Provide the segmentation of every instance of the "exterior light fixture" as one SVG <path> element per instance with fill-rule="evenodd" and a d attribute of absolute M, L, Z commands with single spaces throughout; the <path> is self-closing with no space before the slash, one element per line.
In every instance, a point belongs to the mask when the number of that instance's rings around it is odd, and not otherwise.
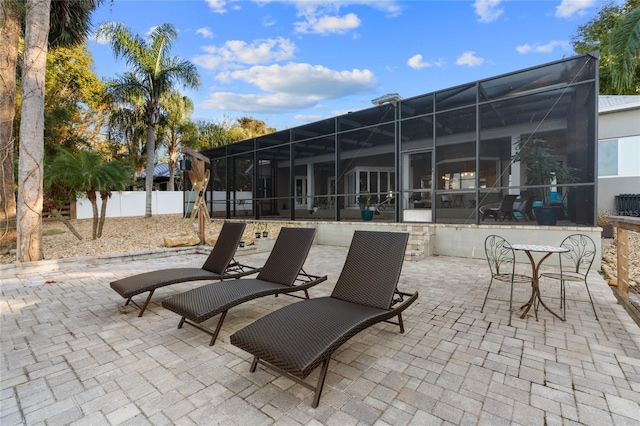
<path fill-rule="evenodd" d="M 397 102 L 403 99 L 398 93 L 390 93 L 371 100 L 372 104 L 376 106 L 380 106 L 389 103 L 393 104 L 395 106 Z"/>
<path fill-rule="evenodd" d="M 182 171 L 188 171 L 192 169 L 192 166 L 191 161 L 188 157 L 184 156 L 181 157 L 179 161 L 179 170 Z"/>

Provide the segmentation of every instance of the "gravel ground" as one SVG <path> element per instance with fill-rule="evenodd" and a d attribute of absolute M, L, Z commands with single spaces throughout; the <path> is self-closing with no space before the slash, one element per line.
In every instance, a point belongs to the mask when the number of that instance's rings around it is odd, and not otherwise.
<path fill-rule="evenodd" d="M 72 220 L 70 222 L 84 239 L 78 240 L 61 221 L 53 219 L 43 221 L 43 254 L 45 259 L 57 259 L 87 256 L 93 256 L 114 253 L 124 253 L 154 249 L 160 249 L 164 247 L 164 237 L 175 236 L 185 232 L 193 232 L 193 221 L 189 218 L 183 219 L 182 215 L 156 215 L 149 218 L 139 217 L 109 218 L 105 221 L 102 237 L 96 240 L 92 240 L 92 219 Z M 263 231 L 264 222 L 257 222 L 248 221 L 243 240 L 248 245 L 253 244 L 255 227 Z M 206 226 L 207 241 L 211 237 L 215 237 L 222 227 L 223 219 L 216 219 Z M 7 253 L 0 253 L 0 264 L 14 263 L 16 260 L 14 251 Z M 276 222 L 268 225 L 267 230 L 270 236 L 276 236 L 280 227 Z"/>
<path fill-rule="evenodd" d="M 192 221 L 188 218 L 183 220 L 182 215 L 157 215 L 150 218 L 137 217 L 117 218 L 109 218 L 105 221 L 102 237 L 96 240 L 92 240 L 92 219 L 70 220 L 83 239 L 79 241 L 63 223 L 57 220 L 47 220 L 43 222 L 43 254 L 45 259 L 56 259 L 85 256 L 92 256 L 111 253 L 123 253 L 143 250 L 156 249 L 164 247 L 163 237 L 177 234 L 193 229 Z M 0 255 L 0 263 L 15 263 L 15 253 Z M 221 226 L 222 221 L 214 221 L 207 229 L 207 233 L 216 233 Z"/>
<path fill-rule="evenodd" d="M 193 229 L 193 221 L 188 218 L 184 220 L 181 215 L 156 215 L 150 218 L 137 217 L 119 218 L 110 218 L 106 220 L 102 237 L 96 240 L 91 240 L 92 230 L 92 219 L 74 220 L 70 221 L 84 239 L 79 240 L 70 232 L 62 222 L 55 220 L 46 220 L 43 224 L 43 252 L 45 259 L 55 259 L 137 251 L 164 248 L 163 237 L 176 235 Z M 612 244 L 603 251 L 603 269 L 608 279 L 616 275 L 616 245 L 614 239 Z M 640 256 L 636 255 L 631 257 L 630 274 L 631 278 L 636 284 L 640 282 Z M 630 232 L 630 253 L 640 253 L 640 234 Z M 214 220 L 207 228 L 207 234 L 213 236 L 219 231 L 222 225 L 222 220 Z M 15 263 L 15 253 L 0 253 L 0 264 Z M 245 234 L 245 242 L 250 245 L 253 240 L 254 224 L 249 221 Z M 269 231 L 272 236 L 276 235 L 279 227 L 275 225 L 270 225 Z"/>
<path fill-rule="evenodd" d="M 630 285 L 639 291 L 640 279 L 640 233 L 634 232 L 629 232 L 629 271 Z M 602 266 L 603 265 L 602 271 L 605 277 L 609 279 L 615 278 L 617 273 L 617 250 L 616 239 L 613 239 L 609 248 L 603 248 Z"/>

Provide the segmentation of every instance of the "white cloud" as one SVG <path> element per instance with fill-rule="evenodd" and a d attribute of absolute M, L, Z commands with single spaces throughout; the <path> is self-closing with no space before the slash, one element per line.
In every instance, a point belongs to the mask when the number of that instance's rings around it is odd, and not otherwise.
<path fill-rule="evenodd" d="M 475 11 L 479 18 L 478 21 L 484 23 L 492 22 L 502 15 L 504 11 L 500 6 L 503 0 L 476 0 L 473 5 Z"/>
<path fill-rule="evenodd" d="M 323 34 L 332 33 L 343 34 L 351 30 L 359 27 L 361 22 L 357 15 L 351 13 L 341 17 L 337 16 L 321 16 L 317 17 L 313 16 L 307 17 L 306 21 L 294 23 L 295 32 L 300 33 L 306 33 Z"/>
<path fill-rule="evenodd" d="M 157 28 L 159 27 L 157 26 L 153 26 L 149 28 L 145 34 L 148 38 L 150 36 L 153 31 Z"/>
<path fill-rule="evenodd" d="M 325 99 L 333 99 L 353 94 L 370 91 L 375 87 L 377 80 L 374 74 L 369 70 L 365 70 L 338 71 L 329 69 L 323 66 L 315 66 L 304 63 L 290 63 L 286 65 L 257 66 L 243 70 L 231 71 L 226 77 L 235 80 L 240 80 L 253 85 L 265 91 L 304 97 L 311 97 L 316 100 Z"/>
<path fill-rule="evenodd" d="M 433 65 L 432 63 L 426 62 L 423 61 L 423 57 L 421 54 L 417 54 L 413 56 L 407 61 L 407 65 L 412 68 L 418 70 L 423 68 L 432 67 Z"/>
<path fill-rule="evenodd" d="M 98 36 L 98 34 L 97 33 L 93 33 L 90 37 L 90 39 L 93 39 L 96 43 L 101 45 L 105 45 L 109 44 L 109 38 L 102 34 Z"/>
<path fill-rule="evenodd" d="M 582 15 L 586 13 L 584 9 L 589 8 L 595 4 L 595 0 L 562 0 L 561 4 L 556 7 L 556 11 L 555 16 L 559 18 L 572 18 L 575 14 Z"/>
<path fill-rule="evenodd" d="M 476 56 L 474 51 L 465 51 L 456 61 L 456 65 L 464 65 L 472 67 L 481 65 L 484 61 L 484 59 Z"/>
<path fill-rule="evenodd" d="M 335 109 L 330 111 L 331 115 L 331 116 L 336 117 L 334 116 L 344 115 L 352 112 L 357 109 Z M 369 108 L 371 104 L 370 105 L 370 101 L 367 101 L 366 103 L 366 107 L 364 108 Z"/>
<path fill-rule="evenodd" d="M 309 123 L 321 120 L 326 118 L 328 118 L 322 115 L 302 114 L 296 114 L 298 115 L 294 115 L 294 119 L 303 123 Z"/>
<path fill-rule="evenodd" d="M 360 26 L 361 22 L 359 17 L 355 13 L 341 14 L 340 10 L 353 6 L 363 6 L 370 7 L 385 12 L 388 17 L 395 17 L 400 15 L 404 7 L 399 5 L 395 0 L 337 0 L 333 1 L 321 0 L 252 0 L 262 5 L 269 3 L 281 3 L 293 5 L 297 10 L 297 16 L 303 20 L 294 23 L 295 31 L 299 33 L 309 33 L 326 34 L 331 33 L 344 34 Z"/>
<path fill-rule="evenodd" d="M 277 22 L 275 18 L 269 15 L 262 17 L 262 22 L 263 26 L 268 27 L 270 27 L 276 24 L 276 22 Z"/>
<path fill-rule="evenodd" d="M 211 39 L 214 35 L 212 31 L 207 27 L 203 27 L 196 30 L 196 34 L 198 34 L 205 38 Z"/>
<path fill-rule="evenodd" d="M 226 13 L 226 9 L 227 1 L 225 0 L 205 0 L 211 10 L 215 13 Z"/>
<path fill-rule="evenodd" d="M 528 44 L 521 45 L 516 47 L 516 49 L 519 53 L 523 54 L 532 53 L 530 52 L 539 53 L 550 53 L 557 47 L 564 50 L 569 50 L 570 46 L 569 42 L 563 41 L 554 40 L 544 45 L 536 44 L 532 45 Z"/>
<path fill-rule="evenodd" d="M 317 99 L 310 97 L 304 97 L 279 93 L 273 94 L 241 94 L 225 92 L 217 92 L 210 94 L 211 95 L 197 106 L 204 109 L 214 109 L 224 111 L 238 111 L 246 113 L 278 113 L 293 112 L 312 107 L 317 103 Z"/>
<path fill-rule="evenodd" d="M 397 1 L 393 0 L 336 0 L 332 1 L 324 0 L 252 0 L 258 4 L 275 3 L 280 3 L 291 4 L 295 6 L 301 14 L 308 15 L 312 15 L 317 13 L 322 14 L 328 10 L 337 11 L 342 8 L 355 5 L 366 6 L 385 12 L 388 16 L 393 17 L 400 15 L 404 7 L 399 5 Z"/>
<path fill-rule="evenodd" d="M 206 69 L 213 69 L 237 66 L 243 64 L 254 65 L 290 59 L 294 56 L 295 44 L 289 40 L 279 37 L 274 39 L 256 40 L 250 43 L 239 40 L 229 40 L 222 46 L 204 46 L 202 49 L 207 53 L 195 57 L 192 62 Z"/>

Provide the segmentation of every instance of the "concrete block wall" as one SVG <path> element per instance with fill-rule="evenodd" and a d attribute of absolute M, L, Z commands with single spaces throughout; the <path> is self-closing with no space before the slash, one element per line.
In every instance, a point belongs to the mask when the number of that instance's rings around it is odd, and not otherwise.
<path fill-rule="evenodd" d="M 483 225 L 423 224 L 411 223 L 369 222 L 291 221 L 277 222 L 283 226 L 302 227 L 312 227 L 318 230 L 314 244 L 349 247 L 355 230 L 390 231 L 404 231 L 410 234 L 405 257 L 406 261 L 418 261 L 430 256 L 447 256 L 468 258 L 485 259 L 484 244 L 486 237 L 492 234 L 499 235 L 512 243 L 520 243 L 558 246 L 567 235 L 579 233 L 588 235 L 595 241 L 597 251 L 592 270 L 597 271 L 601 269 L 601 227 L 555 226 L 532 226 L 501 224 Z M 516 252 L 517 262 L 529 263 L 524 252 Z M 558 256 L 552 256 L 545 261 L 545 265 L 558 265 Z M 257 250 L 268 251 L 270 247 L 265 240 Z"/>

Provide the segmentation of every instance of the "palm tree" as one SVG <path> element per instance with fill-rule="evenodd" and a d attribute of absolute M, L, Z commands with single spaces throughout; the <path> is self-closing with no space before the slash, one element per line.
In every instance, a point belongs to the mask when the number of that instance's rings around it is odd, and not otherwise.
<path fill-rule="evenodd" d="M 74 152 L 60 148 L 58 153 L 46 168 L 44 182 L 47 187 L 53 187 L 60 185 L 74 190 L 79 193 L 85 193 L 92 206 L 93 216 L 92 236 L 94 240 L 100 237 L 102 232 L 102 226 L 104 222 L 107 202 L 112 190 L 124 190 L 131 179 L 131 173 L 127 164 L 121 161 L 106 161 L 95 152 L 80 150 Z M 102 215 L 98 214 L 97 195 L 98 191 L 101 195 L 102 201 Z"/>
<path fill-rule="evenodd" d="M 22 99 L 20 129 L 17 214 L 17 258 L 20 262 L 41 260 L 43 256 L 41 243 L 42 234 L 43 184 L 42 166 L 44 155 L 44 102 L 46 63 L 48 44 L 50 9 L 50 0 L 26 0 L 25 31 L 22 76 Z"/>
<path fill-rule="evenodd" d="M 184 139 L 190 135 L 195 133 L 195 125 L 191 122 L 190 117 L 193 111 L 194 107 L 193 103 L 190 98 L 182 95 L 177 91 L 172 91 L 163 98 L 162 103 L 165 119 L 165 129 L 166 137 L 165 141 L 168 153 L 169 179 L 169 190 L 174 191 L 175 167 L 178 160 L 179 151 Z"/>
<path fill-rule="evenodd" d="M 42 237 L 41 214 L 43 203 L 42 183 L 43 139 L 42 122 L 47 48 L 51 46 L 71 45 L 85 39 L 89 29 L 89 15 L 103 0 L 60 0 L 51 5 L 51 0 L 3 0 L 0 4 L 0 35 L 3 46 L 0 50 L 0 79 L 3 83 L 0 93 L 0 154 L 2 158 L 2 182 L 0 196 L 2 210 L 0 220 L 6 223 L 17 217 L 16 227 L 18 232 L 17 261 L 41 260 L 42 256 L 41 241 Z M 13 139 L 12 128 L 15 108 L 16 76 L 18 67 L 18 47 L 23 27 L 25 39 L 22 61 L 23 100 L 20 127 L 21 138 L 19 172 L 18 201 L 16 205 L 14 191 Z M 23 118 L 28 122 L 23 127 Z"/>
<path fill-rule="evenodd" d="M 138 105 L 131 103 L 116 103 L 113 107 L 110 113 L 108 128 L 109 126 L 108 139 L 112 147 L 114 155 L 125 156 L 133 169 L 133 179 L 144 170 L 146 161 L 145 148 L 145 137 L 146 129 L 144 125 L 144 118 L 141 109 Z"/>
<path fill-rule="evenodd" d="M 171 24 L 164 24 L 155 28 L 146 40 L 134 34 L 122 24 L 110 22 L 101 25 L 98 31 L 98 36 L 105 36 L 109 41 L 116 57 L 125 59 L 131 70 L 120 77 L 117 85 L 124 91 L 135 91 L 144 97 L 144 109 L 145 123 L 147 127 L 147 154 L 145 183 L 146 197 L 145 217 L 151 217 L 151 203 L 155 157 L 155 131 L 160 117 L 160 102 L 162 95 L 169 92 L 176 83 L 182 83 L 183 87 L 198 88 L 200 84 L 200 79 L 195 65 L 188 61 L 175 57 L 169 57 L 172 43 L 177 37 L 177 32 Z"/>
<path fill-rule="evenodd" d="M 609 46 L 609 52 L 612 57 L 617 59 L 610 62 L 610 67 L 614 88 L 621 93 L 632 91 L 637 93 L 640 89 L 638 78 L 640 77 L 640 7 L 636 7 L 624 14 L 622 19 L 613 30 L 611 34 Z"/>
<path fill-rule="evenodd" d="M 13 122 L 15 114 L 16 70 L 21 30 L 21 13 L 17 0 L 3 0 L 0 4 L 0 35 L 3 45 L 0 51 L 0 77 L 0 209 L 0 246 L 10 248 L 15 247 L 16 235 L 14 230 L 16 225 L 16 205 L 14 175 L 14 151 Z"/>

